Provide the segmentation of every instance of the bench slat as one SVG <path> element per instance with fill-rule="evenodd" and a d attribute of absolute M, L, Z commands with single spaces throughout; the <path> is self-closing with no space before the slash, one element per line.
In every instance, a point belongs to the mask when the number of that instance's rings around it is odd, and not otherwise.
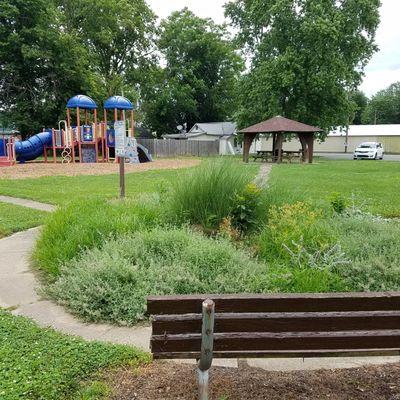
<path fill-rule="evenodd" d="M 272 333 L 218 333 L 214 335 L 214 351 L 219 352 L 223 351 L 227 352 L 238 351 L 244 352 L 249 351 L 273 351 L 312 350 L 321 352 L 324 350 L 331 351 L 336 350 L 381 349 L 400 349 L 400 330 L 383 330 L 381 331 L 351 331 L 329 332 L 300 332 Z M 160 353 L 165 353 L 194 352 L 199 351 L 201 344 L 201 334 L 188 334 L 186 335 L 153 335 L 151 339 L 151 346 L 153 354 Z"/>
<path fill-rule="evenodd" d="M 236 313 L 277 312 L 321 312 L 344 311 L 377 311 L 400 310 L 400 292 L 391 293 L 386 292 L 384 293 L 341 293 L 319 294 L 291 294 L 245 295 L 197 295 L 175 296 L 153 296 L 148 298 L 147 309 L 149 315 L 176 314 L 182 314 L 201 313 L 201 305 L 204 300 L 208 298 L 214 300 L 216 311 L 220 313 L 228 313 L 232 312 Z"/>
<path fill-rule="evenodd" d="M 356 351 L 345 350 L 325 351 L 273 351 L 259 351 L 235 352 L 233 351 L 213 352 L 213 357 L 216 358 L 296 358 L 306 358 L 329 357 L 365 357 L 388 356 L 400 356 L 400 349 L 360 349 Z M 169 352 L 163 353 L 155 353 L 153 356 L 154 359 L 198 359 L 200 356 L 200 352 L 183 352 L 179 353 Z"/>
<path fill-rule="evenodd" d="M 215 319 L 215 333 L 234 332 L 292 332 L 323 331 L 341 331 L 372 330 L 396 329 L 400 328 L 400 311 L 362 311 L 364 312 L 296 313 L 229 313 L 221 314 L 217 313 Z M 182 315 L 167 315 L 155 316 L 152 321 L 153 335 L 196 333 L 201 333 L 201 328 L 202 316 L 199 314 L 186 314 Z"/>

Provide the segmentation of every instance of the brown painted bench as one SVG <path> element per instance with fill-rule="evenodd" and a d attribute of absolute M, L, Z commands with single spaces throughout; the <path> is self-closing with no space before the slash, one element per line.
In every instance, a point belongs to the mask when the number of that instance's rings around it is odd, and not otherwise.
<path fill-rule="evenodd" d="M 391 293 L 278 294 L 266 295 L 205 295 L 157 296 L 148 298 L 148 312 L 152 317 L 152 328 L 151 347 L 154 359 L 199 359 L 199 377 L 200 399 L 207 399 L 208 373 L 213 358 L 300 357 L 318 357 L 400 355 L 400 293 Z"/>

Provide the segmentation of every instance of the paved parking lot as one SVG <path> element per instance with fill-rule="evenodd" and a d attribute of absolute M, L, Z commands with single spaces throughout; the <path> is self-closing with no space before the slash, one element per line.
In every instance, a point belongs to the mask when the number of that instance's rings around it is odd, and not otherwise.
<path fill-rule="evenodd" d="M 316 156 L 319 156 L 330 159 L 345 159 L 352 160 L 353 158 L 353 153 L 346 153 L 348 154 L 342 153 L 315 153 Z M 384 160 L 387 161 L 400 161 L 400 155 L 389 155 L 385 154 L 384 156 Z"/>

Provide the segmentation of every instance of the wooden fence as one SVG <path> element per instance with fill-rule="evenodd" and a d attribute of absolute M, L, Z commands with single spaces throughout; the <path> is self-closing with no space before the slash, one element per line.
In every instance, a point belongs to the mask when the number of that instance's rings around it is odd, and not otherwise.
<path fill-rule="evenodd" d="M 182 140 L 160 139 L 141 139 L 139 138 L 137 142 L 147 148 L 153 157 L 164 157 L 187 156 L 211 156 L 219 154 L 219 141 L 196 141 Z"/>

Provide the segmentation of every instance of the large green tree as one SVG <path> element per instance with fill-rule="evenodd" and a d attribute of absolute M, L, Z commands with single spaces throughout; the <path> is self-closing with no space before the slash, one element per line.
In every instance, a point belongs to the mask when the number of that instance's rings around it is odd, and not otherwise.
<path fill-rule="evenodd" d="M 378 92 L 370 101 L 363 114 L 363 123 L 368 124 L 400 124 L 400 81 L 389 86 L 388 88 Z"/>
<path fill-rule="evenodd" d="M 349 122 L 352 124 L 357 125 L 361 125 L 362 123 L 362 116 L 364 113 L 368 105 L 369 100 L 367 96 L 362 91 L 358 90 L 355 91 L 350 93 L 350 99 L 353 103 L 354 107 L 354 110 L 353 117 L 351 117 Z"/>
<path fill-rule="evenodd" d="M 156 29 L 155 15 L 144 0 L 58 0 L 59 10 L 63 13 L 65 27 L 78 36 L 82 44 L 88 49 L 90 66 L 91 70 L 96 74 L 97 86 L 100 92 L 99 97 L 129 92 L 132 87 L 131 83 L 127 86 L 127 76 L 139 79 L 138 74 L 134 75 L 134 71 L 143 71 L 143 66 L 154 51 L 154 36 Z M 135 95 L 132 93 L 124 93 L 128 95 Z"/>
<path fill-rule="evenodd" d="M 199 18 L 186 8 L 179 12 L 175 12 L 167 19 L 161 22 L 161 30 L 158 45 L 164 67 L 154 66 L 152 77 L 142 85 L 143 105 L 148 126 L 159 134 L 176 132 L 176 126 L 185 123 L 190 127 L 198 122 L 224 121 L 232 115 L 235 104 L 234 92 L 243 63 L 230 41 L 225 27 L 215 24 L 212 20 Z"/>
<path fill-rule="evenodd" d="M 237 41 L 248 53 L 251 63 L 250 71 L 243 77 L 239 91 L 240 105 L 237 114 L 237 119 L 241 127 L 255 123 L 278 114 L 319 126 L 327 131 L 332 126 L 347 125 L 354 110 L 354 104 L 347 93 L 356 89 L 362 79 L 364 67 L 376 49 L 374 42 L 375 33 L 379 23 L 380 0 L 235 0 L 227 4 L 226 13 L 238 30 Z"/>
<path fill-rule="evenodd" d="M 42 127 L 53 126 L 62 115 L 65 102 L 69 95 L 86 88 L 85 59 L 85 52 L 68 33 L 60 31 L 58 24 L 59 16 L 51 0 L 0 0 L 0 107 L 6 124 L 13 125 L 20 130 L 23 135 L 34 133 Z"/>

